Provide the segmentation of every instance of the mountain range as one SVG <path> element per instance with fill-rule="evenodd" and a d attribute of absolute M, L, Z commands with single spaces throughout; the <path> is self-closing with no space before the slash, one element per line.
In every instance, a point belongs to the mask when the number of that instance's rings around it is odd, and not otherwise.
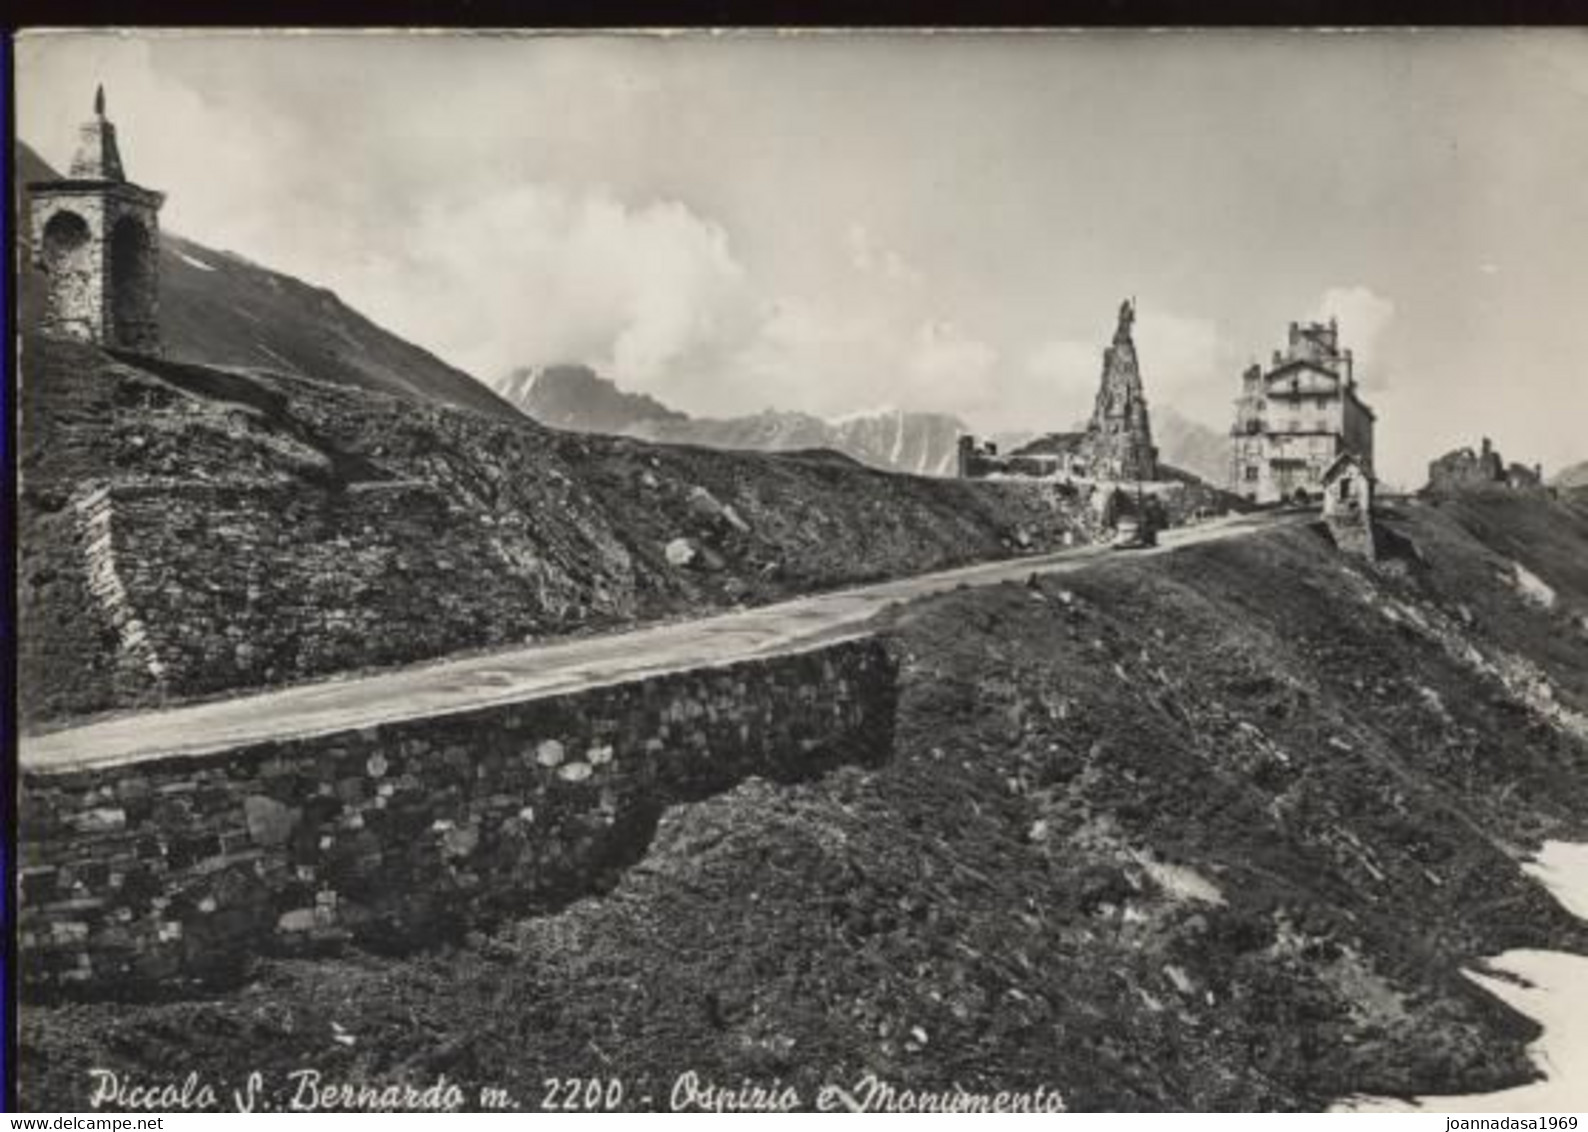
<path fill-rule="evenodd" d="M 769 409 L 753 414 L 726 418 L 692 417 L 646 394 L 626 391 L 584 364 L 518 368 L 501 379 L 497 387 L 503 398 L 543 424 L 562 429 L 629 436 L 659 442 L 717 448 L 783 451 L 825 448 L 838 451 L 872 467 L 921 475 L 948 476 L 955 473 L 958 436 L 972 431 L 960 418 L 947 414 L 887 408 L 827 419 L 796 411 Z M 1166 406 L 1154 413 L 1162 459 L 1215 484 L 1223 481 L 1227 457 L 1225 437 Z M 1004 449 L 1035 434 L 1007 434 L 993 437 Z"/>
<path fill-rule="evenodd" d="M 797 411 L 772 409 L 733 418 L 694 417 L 645 394 L 627 391 L 585 365 L 567 364 L 518 368 L 492 387 L 370 321 L 329 290 L 263 266 L 233 252 L 213 249 L 165 230 L 161 235 L 161 325 L 167 355 L 175 359 L 273 371 L 468 409 L 509 421 L 526 414 L 549 427 L 713 448 L 770 451 L 831 449 L 875 468 L 932 476 L 954 475 L 958 437 L 972 429 L 955 415 L 890 408 L 826 419 Z M 1154 409 L 1154 422 L 1163 461 L 1217 484 L 1225 478 L 1225 437 L 1164 405 Z M 20 326 L 36 326 L 43 311 L 43 277 L 31 267 L 28 226 L 18 223 Z M 16 216 L 20 218 L 25 184 L 57 178 L 61 175 L 26 144 L 16 145 Z M 1021 437 L 999 437 L 1005 448 Z"/>
<path fill-rule="evenodd" d="M 783 451 L 825 448 L 843 453 L 872 467 L 924 475 L 944 476 L 954 474 L 958 436 L 969 429 L 958 418 L 944 414 L 886 409 L 829 420 L 800 412 L 770 409 L 751 415 L 723 418 L 697 418 L 666 406 L 649 395 L 625 391 L 586 365 L 567 364 L 520 368 L 507 375 L 497 387 L 505 399 L 541 423 L 563 429 L 624 435 L 663 443 L 688 444 L 714 448 Z"/>

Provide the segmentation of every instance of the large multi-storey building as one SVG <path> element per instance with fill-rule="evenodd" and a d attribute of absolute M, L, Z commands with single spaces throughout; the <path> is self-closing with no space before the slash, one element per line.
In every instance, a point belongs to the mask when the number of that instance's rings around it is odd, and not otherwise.
<path fill-rule="evenodd" d="M 1339 349 L 1338 325 L 1332 318 L 1328 323 L 1290 324 L 1287 349 L 1274 352 L 1269 368 L 1254 364 L 1244 374 L 1232 434 L 1231 491 L 1258 503 L 1321 496 L 1323 475 L 1343 453 L 1355 454 L 1370 474 L 1373 463 L 1374 412 L 1359 397 L 1351 351 Z"/>

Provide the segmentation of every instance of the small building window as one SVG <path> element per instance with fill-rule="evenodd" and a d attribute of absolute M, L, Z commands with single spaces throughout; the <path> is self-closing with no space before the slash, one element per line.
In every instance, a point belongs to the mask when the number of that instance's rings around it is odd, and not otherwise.
<path fill-rule="evenodd" d="M 1254 465 L 1247 465 L 1244 470 L 1244 478 L 1248 481 L 1255 481 L 1258 479 L 1259 471 L 1258 467 Z"/>

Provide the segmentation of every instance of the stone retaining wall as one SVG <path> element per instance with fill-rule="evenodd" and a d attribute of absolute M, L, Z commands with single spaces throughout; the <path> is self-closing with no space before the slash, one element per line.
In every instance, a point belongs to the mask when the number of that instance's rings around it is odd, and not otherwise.
<path fill-rule="evenodd" d="M 797 781 L 842 763 L 881 761 L 892 747 L 895 669 L 882 644 L 866 638 L 799 653 L 350 732 L 91 770 L 43 773 L 24 767 L 20 807 L 21 965 L 30 997 L 144 995 L 237 976 L 255 956 L 334 947 L 349 941 L 377 947 L 416 947 L 510 915 L 550 908 L 603 888 L 643 852 L 660 813 L 670 804 L 710 796 L 752 776 Z"/>

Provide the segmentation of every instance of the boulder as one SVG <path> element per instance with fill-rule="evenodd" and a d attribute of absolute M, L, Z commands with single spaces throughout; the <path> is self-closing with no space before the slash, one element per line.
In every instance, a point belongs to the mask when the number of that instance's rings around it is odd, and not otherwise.
<path fill-rule="evenodd" d="M 666 558 L 671 565 L 678 566 L 688 566 L 694 563 L 699 557 L 699 548 L 693 540 L 686 538 L 680 537 L 672 540 L 665 547 Z"/>
<path fill-rule="evenodd" d="M 301 817 L 300 811 L 264 795 L 251 795 L 244 800 L 245 817 L 250 836 L 255 843 L 262 846 L 277 846 L 286 842 L 296 827 Z"/>
<path fill-rule="evenodd" d="M 749 525 L 731 505 L 725 505 L 707 489 L 697 486 L 690 490 L 688 501 L 691 511 L 698 516 L 716 523 L 725 524 L 743 534 L 749 531 Z"/>

